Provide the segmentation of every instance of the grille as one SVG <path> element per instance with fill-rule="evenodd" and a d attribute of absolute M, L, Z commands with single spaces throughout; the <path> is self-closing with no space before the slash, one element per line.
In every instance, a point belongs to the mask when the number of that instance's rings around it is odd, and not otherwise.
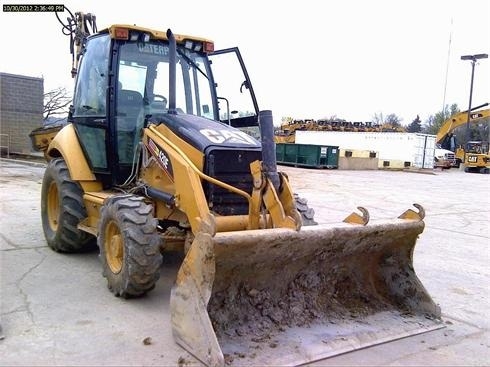
<path fill-rule="evenodd" d="M 261 160 L 261 151 L 232 150 L 220 150 L 216 149 L 211 151 L 207 156 L 206 160 L 205 169 L 206 174 L 239 189 L 251 194 L 253 185 L 252 178 L 250 171 L 250 163 L 256 160 Z M 239 215 L 248 214 L 248 201 L 243 197 L 211 183 L 205 181 L 204 189 L 210 210 L 220 215 Z"/>

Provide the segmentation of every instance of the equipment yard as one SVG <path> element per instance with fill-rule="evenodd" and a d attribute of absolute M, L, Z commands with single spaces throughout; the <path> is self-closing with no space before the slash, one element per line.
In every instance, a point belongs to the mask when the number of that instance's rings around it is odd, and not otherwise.
<path fill-rule="evenodd" d="M 40 206 L 41 184 L 46 164 L 2 160 L 0 182 L 1 224 L 1 319 L 0 364 L 4 366 L 23 365 L 133 365 L 202 366 L 200 362 L 176 343 L 173 338 L 169 304 L 170 292 L 182 259 L 166 255 L 155 290 L 140 298 L 130 299 L 118 298 L 108 291 L 97 251 L 78 254 L 63 254 L 52 251 L 46 243 L 41 223 Z M 456 169 L 421 174 L 403 171 L 362 171 L 316 170 L 279 166 L 278 170 L 287 173 L 296 193 L 305 198 L 315 211 L 315 220 L 321 225 L 338 224 L 360 205 L 367 209 L 372 220 L 396 218 L 416 202 L 425 208 L 425 229 L 418 239 L 414 255 L 415 271 L 436 304 L 441 307 L 443 321 L 440 329 L 321 360 L 309 365 L 487 365 L 490 358 L 490 239 L 489 226 L 490 218 L 489 175 L 468 174 Z M 232 365 L 264 365 L 254 354 L 229 354 L 225 352 L 225 363 Z M 258 356 L 281 346 L 281 340 L 272 337 L 255 340 Z M 281 362 L 272 364 L 286 364 L 287 356 Z M 255 296 L 252 289 L 247 295 Z"/>

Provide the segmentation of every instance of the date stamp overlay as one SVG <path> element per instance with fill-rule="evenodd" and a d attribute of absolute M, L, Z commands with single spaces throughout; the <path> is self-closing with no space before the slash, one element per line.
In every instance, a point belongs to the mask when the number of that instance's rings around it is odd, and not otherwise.
<path fill-rule="evenodd" d="M 3 12 L 63 12 L 65 9 L 64 5 L 60 4 L 3 4 Z"/>

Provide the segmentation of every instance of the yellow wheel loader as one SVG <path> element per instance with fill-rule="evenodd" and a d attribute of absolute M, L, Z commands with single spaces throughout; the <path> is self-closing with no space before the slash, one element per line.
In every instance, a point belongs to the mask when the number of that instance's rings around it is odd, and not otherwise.
<path fill-rule="evenodd" d="M 143 295 L 155 286 L 166 251 L 179 249 L 185 256 L 171 292 L 170 304 L 172 328 L 176 342 L 208 366 L 221 366 L 225 364 L 282 365 L 300 364 L 442 327 L 440 309 L 433 301 L 417 277 L 413 267 L 413 252 L 418 237 L 424 230 L 424 209 L 418 205 L 390 221 L 369 222 L 369 212 L 361 206 L 338 225 L 315 225 L 312 211 L 304 201 L 296 196 L 286 174 L 276 171 L 272 111 L 259 111 L 250 79 L 237 48 L 215 51 L 213 42 L 206 39 L 153 30 L 131 25 L 115 25 L 89 35 L 82 31 L 85 14 L 77 13 L 70 29 L 77 29 L 74 39 L 76 84 L 68 124 L 55 133 L 38 129 L 31 133 L 33 144 L 43 150 L 48 162 L 42 186 L 42 223 L 48 245 L 57 252 L 81 252 L 97 244 L 108 287 L 115 295 L 128 298 Z M 260 127 L 260 141 L 242 131 L 242 127 Z"/>

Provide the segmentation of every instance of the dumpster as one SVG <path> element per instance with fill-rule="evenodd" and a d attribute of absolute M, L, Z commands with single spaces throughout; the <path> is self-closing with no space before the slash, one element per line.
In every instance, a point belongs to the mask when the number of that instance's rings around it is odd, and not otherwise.
<path fill-rule="evenodd" d="M 278 164 L 289 165 L 300 167 L 323 168 L 333 169 L 334 168 L 338 168 L 339 152 L 338 146 L 327 146 L 306 144 L 276 143 L 276 160 Z"/>

